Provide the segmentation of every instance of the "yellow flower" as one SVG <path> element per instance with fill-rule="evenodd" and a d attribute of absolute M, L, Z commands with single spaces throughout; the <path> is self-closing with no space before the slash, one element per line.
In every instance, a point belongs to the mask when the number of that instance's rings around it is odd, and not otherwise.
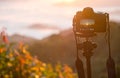
<path fill-rule="evenodd" d="M 41 66 L 46 67 L 46 64 L 44 63 L 41 64 L 43 65 Z"/>
<path fill-rule="evenodd" d="M 36 73 L 35 78 L 40 78 L 39 75 L 38 76 Z"/>
<path fill-rule="evenodd" d="M 30 53 L 26 50 L 27 48 L 27 46 L 24 46 L 23 48 L 23 52 L 24 54 L 28 54 Z"/>
<path fill-rule="evenodd" d="M 9 75 L 5 74 L 7 75 L 4 75 L 4 78 L 9 78 Z"/>
<path fill-rule="evenodd" d="M 45 68 L 44 67 L 40 67 L 41 72 L 42 71 L 45 71 Z"/>
<path fill-rule="evenodd" d="M 40 70 L 36 67 L 32 67 L 31 70 L 38 71 Z"/>
<path fill-rule="evenodd" d="M 8 62 L 7 65 L 9 67 L 13 66 L 12 63 Z"/>
<path fill-rule="evenodd" d="M 13 53 L 11 53 L 10 52 L 9 57 L 13 57 Z"/>

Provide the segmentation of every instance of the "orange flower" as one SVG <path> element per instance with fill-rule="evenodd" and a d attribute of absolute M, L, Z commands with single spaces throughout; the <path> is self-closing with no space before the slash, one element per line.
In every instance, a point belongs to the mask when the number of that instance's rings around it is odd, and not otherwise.
<path fill-rule="evenodd" d="M 2 36 L 4 42 L 7 44 L 9 43 L 9 41 L 7 37 L 8 36 L 3 35 L 5 36 Z"/>
<path fill-rule="evenodd" d="M 6 48 L 0 48 L 0 53 L 7 51 L 6 50 Z"/>
<path fill-rule="evenodd" d="M 3 42 L 7 44 L 9 43 L 9 41 L 5 32 L 6 31 L 2 31 L 1 34 Z"/>
<path fill-rule="evenodd" d="M 27 53 L 25 57 L 27 58 L 25 59 L 28 59 L 32 60 L 32 57 L 28 54 Z"/>
<path fill-rule="evenodd" d="M 21 56 L 18 57 L 18 58 L 20 62 L 21 65 L 24 65 L 25 63 L 25 59 Z"/>
<path fill-rule="evenodd" d="M 21 51 L 23 49 L 24 43 L 23 42 L 19 42 L 19 45 L 18 47 Z"/>
<path fill-rule="evenodd" d="M 73 72 L 71 68 L 67 65 L 64 65 L 64 72 L 68 73 L 72 73 Z"/>

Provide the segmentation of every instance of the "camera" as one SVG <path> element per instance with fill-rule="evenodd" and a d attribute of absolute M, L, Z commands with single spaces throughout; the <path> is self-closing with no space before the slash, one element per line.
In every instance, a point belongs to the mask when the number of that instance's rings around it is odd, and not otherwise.
<path fill-rule="evenodd" d="M 106 32 L 107 24 L 107 18 L 106 13 L 95 13 L 92 8 L 88 7 L 87 7 L 82 10 L 84 11 L 78 11 L 74 17 L 73 20 L 73 30 L 80 33 L 85 33 L 98 32 L 99 33 Z"/>

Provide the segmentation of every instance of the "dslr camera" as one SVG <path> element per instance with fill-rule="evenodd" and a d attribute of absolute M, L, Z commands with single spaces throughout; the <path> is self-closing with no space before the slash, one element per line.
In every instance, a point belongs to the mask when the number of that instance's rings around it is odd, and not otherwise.
<path fill-rule="evenodd" d="M 78 11 L 74 17 L 73 20 L 73 29 L 75 32 L 84 34 L 85 33 L 96 33 L 94 32 L 98 33 L 101 33 L 106 32 L 107 24 L 107 15 L 106 14 L 108 13 L 95 13 L 92 8 L 88 7 L 87 7 L 82 10 L 84 11 Z"/>

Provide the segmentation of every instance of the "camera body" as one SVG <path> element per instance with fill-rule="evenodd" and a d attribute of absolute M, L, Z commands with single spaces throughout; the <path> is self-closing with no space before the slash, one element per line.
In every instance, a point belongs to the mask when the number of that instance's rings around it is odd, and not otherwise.
<path fill-rule="evenodd" d="M 73 29 L 77 32 L 83 33 L 98 32 L 98 33 L 102 32 L 106 32 L 107 24 L 107 18 L 106 13 L 95 13 L 92 8 L 88 7 L 86 9 L 85 7 L 83 11 L 78 11 L 74 17 L 73 20 Z"/>

